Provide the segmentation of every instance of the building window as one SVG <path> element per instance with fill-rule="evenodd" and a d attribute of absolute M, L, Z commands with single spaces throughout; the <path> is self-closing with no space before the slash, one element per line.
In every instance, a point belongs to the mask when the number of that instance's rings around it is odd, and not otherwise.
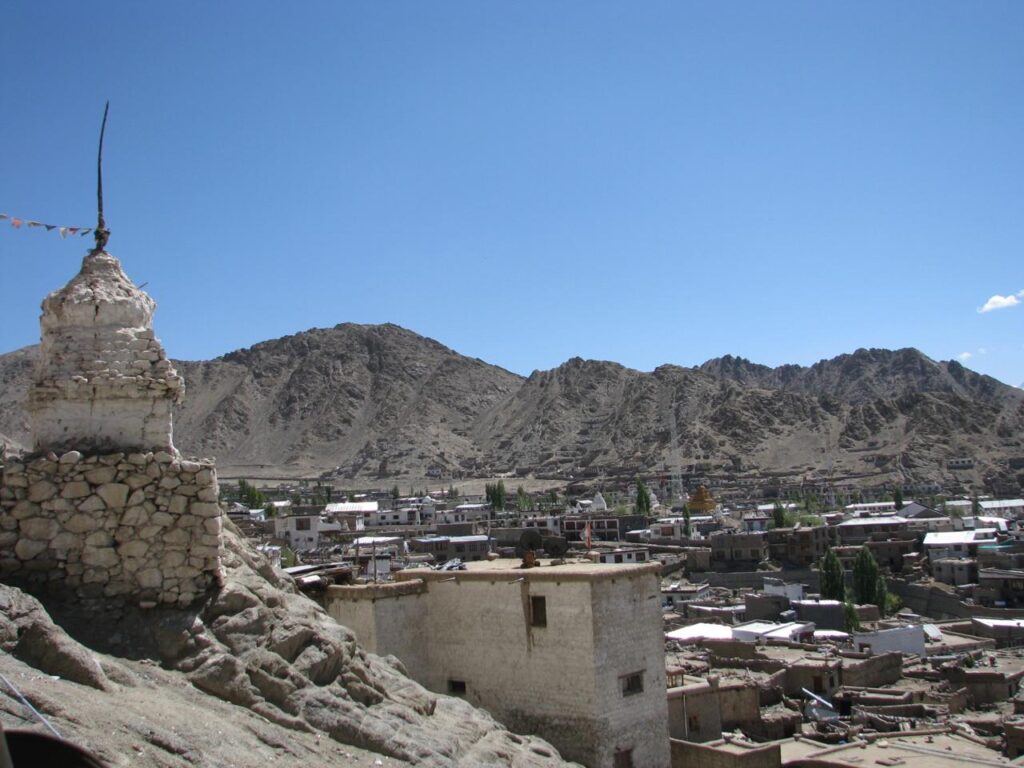
<path fill-rule="evenodd" d="M 295 521 L 295 530 L 311 530 L 311 522 L 309 518 L 297 518 Z"/>
<path fill-rule="evenodd" d="M 617 749 L 613 758 L 613 768 L 633 768 L 634 765 L 632 756 L 633 750 L 631 749 Z"/>
<path fill-rule="evenodd" d="M 620 679 L 623 697 L 642 693 L 644 689 L 643 680 L 643 671 L 638 672 L 623 676 Z"/>
<path fill-rule="evenodd" d="M 448 693 L 454 695 L 465 695 L 467 689 L 466 682 L 461 680 L 449 679 L 447 682 Z"/>
<path fill-rule="evenodd" d="M 547 627 L 546 612 L 546 598 L 543 596 L 531 596 L 530 601 L 530 614 L 531 626 L 536 627 Z"/>

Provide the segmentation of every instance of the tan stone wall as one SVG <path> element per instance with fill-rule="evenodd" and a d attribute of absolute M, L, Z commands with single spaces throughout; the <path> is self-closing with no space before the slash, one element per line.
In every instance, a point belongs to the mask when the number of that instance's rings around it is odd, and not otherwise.
<path fill-rule="evenodd" d="M 0 578 L 33 591 L 57 592 L 83 600 L 121 601 L 138 605 L 189 605 L 220 582 L 222 512 L 219 505 L 216 472 L 212 464 L 181 460 L 169 453 L 121 453 L 85 455 L 75 450 L 58 457 L 53 453 L 32 458 L 5 458 L 0 476 Z"/>
<path fill-rule="evenodd" d="M 760 719 L 760 691 L 757 685 L 753 683 L 731 683 L 719 686 L 719 705 L 723 730 L 727 731 L 757 723 Z"/>
<path fill-rule="evenodd" d="M 671 768 L 779 768 L 782 764 L 780 748 L 778 744 L 771 744 L 739 750 L 720 749 L 713 745 L 705 745 L 673 739 L 671 743 Z"/>
<path fill-rule="evenodd" d="M 843 658 L 841 669 L 842 684 L 846 686 L 867 687 L 874 687 L 892 684 L 899 680 L 902 676 L 903 656 L 898 652 L 889 652 L 861 659 Z"/>
<path fill-rule="evenodd" d="M 631 749 L 634 765 L 661 766 L 670 762 L 667 726 L 667 704 L 663 633 L 650 631 L 650 627 L 659 626 L 662 620 L 660 599 L 651 599 L 651 595 L 661 596 L 658 574 L 646 574 L 626 579 L 605 579 L 594 583 L 592 616 L 598 676 L 598 695 L 605 700 L 605 715 L 609 732 L 597 743 L 600 751 L 598 765 L 611 767 L 613 754 L 617 749 Z M 621 676 L 643 670 L 644 689 L 642 694 L 623 696 Z"/>
<path fill-rule="evenodd" d="M 426 619 L 427 602 L 426 587 L 422 581 L 414 580 L 382 584 L 359 586 L 337 585 L 328 587 L 324 599 L 324 607 L 334 620 L 353 631 L 361 645 L 368 650 L 381 656 L 392 655 L 400 660 L 414 679 L 423 679 L 429 667 L 429 634 Z"/>
<path fill-rule="evenodd" d="M 615 578 L 540 568 L 528 571 L 399 573 L 395 587 L 330 587 L 324 599 L 328 612 L 378 653 L 395 653 L 415 680 L 436 692 L 451 693 L 450 683 L 464 684 L 463 699 L 485 708 L 513 731 L 538 734 L 556 746 L 564 757 L 594 768 L 611 768 L 617 749 L 632 749 L 633 764 L 660 768 L 669 765 L 668 716 L 657 568 L 646 566 L 606 566 L 615 570 Z M 622 677 L 642 672 L 643 692 L 624 696 Z M 531 598 L 545 599 L 546 626 L 533 626 Z"/>
<path fill-rule="evenodd" d="M 721 738 L 722 734 L 721 714 L 717 690 L 705 684 L 667 689 L 667 700 L 669 727 L 669 734 L 672 739 L 680 739 L 692 742 L 705 742 Z"/>

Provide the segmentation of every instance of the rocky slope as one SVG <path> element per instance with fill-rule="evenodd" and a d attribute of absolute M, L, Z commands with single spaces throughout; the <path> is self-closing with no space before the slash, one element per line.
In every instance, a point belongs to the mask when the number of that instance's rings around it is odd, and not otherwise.
<path fill-rule="evenodd" d="M 431 694 L 406 676 L 397 661 L 365 653 L 351 635 L 268 566 L 234 531 L 226 531 L 225 586 L 205 604 L 190 612 L 170 610 L 139 611 L 108 624 L 94 616 L 77 615 L 75 607 L 47 602 L 56 624 L 39 601 L 9 586 L 0 585 L 0 669 L 63 736 L 92 751 L 110 766 L 265 765 L 270 762 L 332 766 L 385 765 L 531 767 L 566 765 L 552 746 L 537 738 L 512 735 L 485 713 L 456 698 Z M 0 708 L 5 728 L 35 721 L 7 687 Z"/>
<path fill-rule="evenodd" d="M 187 453 L 216 457 L 222 468 L 253 469 L 260 465 L 320 471 L 341 467 L 338 475 L 366 481 L 401 476 L 422 477 L 427 471 L 488 473 L 524 468 L 535 474 L 561 477 L 641 471 L 662 474 L 710 464 L 711 471 L 820 480 L 828 474 L 869 482 L 890 480 L 979 483 L 995 476 L 1017 483 L 1005 460 L 1024 455 L 1024 392 L 950 362 L 935 362 L 915 350 L 861 350 L 810 366 L 764 367 L 736 357 L 719 358 L 694 369 L 665 365 L 648 374 L 608 362 L 573 360 L 525 379 L 395 326 L 345 325 L 272 340 L 209 362 L 175 362 L 188 384 L 187 402 L 175 418 L 176 443 Z M 28 441 L 27 421 L 20 406 L 30 377 L 33 348 L 0 356 L 0 432 L 21 443 Z M 948 458 L 975 457 L 976 469 L 955 475 L 946 468 Z"/>

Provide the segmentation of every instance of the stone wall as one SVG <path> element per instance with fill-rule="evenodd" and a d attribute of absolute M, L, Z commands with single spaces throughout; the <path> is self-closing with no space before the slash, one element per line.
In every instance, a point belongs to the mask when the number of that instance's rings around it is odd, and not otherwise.
<path fill-rule="evenodd" d="M 382 653 L 395 653 L 413 678 L 431 690 L 459 695 L 473 705 L 482 706 L 513 731 L 539 734 L 556 746 L 563 756 L 595 768 L 611 768 L 630 751 L 634 765 L 663 768 L 669 764 L 666 687 L 657 565 L 611 565 L 569 564 L 523 570 L 515 566 L 474 569 L 446 572 L 420 569 L 398 572 L 396 587 L 329 587 L 324 599 L 328 613 L 345 626 L 357 625 L 356 635 Z M 544 621 L 534 616 L 534 601 L 543 599 Z M 623 690 L 626 677 L 638 677 L 639 689 Z M 411 581 L 415 584 L 404 589 L 397 587 Z"/>
<path fill-rule="evenodd" d="M 426 669 L 429 665 L 429 637 L 424 637 L 417 628 L 425 626 L 427 608 L 426 585 L 422 580 L 415 580 L 362 585 L 329 585 L 321 598 L 325 609 L 338 623 L 352 630 L 360 644 L 367 650 L 382 656 L 393 655 L 402 661 L 410 675 L 416 679 L 424 679 Z"/>
<path fill-rule="evenodd" d="M 784 576 L 787 583 L 802 583 L 807 586 L 809 592 L 817 592 L 820 587 L 819 571 L 805 570 L 788 570 L 783 573 L 767 571 L 723 572 L 705 571 L 701 572 L 692 571 L 688 577 L 693 583 L 706 582 L 713 587 L 723 587 L 733 589 L 747 588 L 758 589 L 763 588 L 763 581 L 766 576 L 776 578 Z"/>
<path fill-rule="evenodd" d="M 779 768 L 782 764 L 780 744 L 753 745 L 747 746 L 741 743 L 731 749 L 719 747 L 719 743 L 706 745 L 671 739 L 671 768 Z"/>
<path fill-rule="evenodd" d="M 902 678 L 903 654 L 896 652 L 887 652 L 861 658 L 854 658 L 844 657 L 841 677 L 843 686 L 868 687 L 873 687 L 893 684 Z"/>
<path fill-rule="evenodd" d="M 222 512 L 219 505 L 216 472 L 212 463 L 182 460 L 168 452 L 85 454 L 72 450 L 59 457 L 54 454 L 0 458 L 0 579 L 35 592 L 57 593 L 83 601 L 121 602 L 146 607 L 165 605 L 189 606 L 220 582 Z"/>

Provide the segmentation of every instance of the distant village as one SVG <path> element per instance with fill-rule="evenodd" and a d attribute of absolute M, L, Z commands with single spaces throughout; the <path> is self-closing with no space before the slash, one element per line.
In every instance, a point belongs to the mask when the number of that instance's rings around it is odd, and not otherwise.
<path fill-rule="evenodd" d="M 398 489 L 350 492 L 321 483 L 258 488 L 246 482 L 221 486 L 229 517 L 372 652 L 397 655 L 412 676 L 428 687 L 464 697 L 510 725 L 543 735 L 571 759 L 602 766 L 661 764 L 655 752 L 640 753 L 646 737 L 665 734 L 671 765 L 707 766 L 1008 764 L 1024 752 L 1024 530 L 1024 498 L 903 499 L 899 489 L 888 498 L 835 506 L 786 500 L 723 504 L 703 484 L 662 501 L 638 479 L 621 492 L 571 495 L 506 490 L 503 480 L 487 486 L 484 496 L 460 496 L 453 487 L 430 494 L 401 495 Z M 620 690 L 595 694 L 593 659 L 615 668 Z M 646 595 L 637 576 L 654 573 L 658 590 Z M 507 636 L 518 623 L 526 626 L 527 643 Z M 594 728 L 566 729 L 565 717 Z"/>

